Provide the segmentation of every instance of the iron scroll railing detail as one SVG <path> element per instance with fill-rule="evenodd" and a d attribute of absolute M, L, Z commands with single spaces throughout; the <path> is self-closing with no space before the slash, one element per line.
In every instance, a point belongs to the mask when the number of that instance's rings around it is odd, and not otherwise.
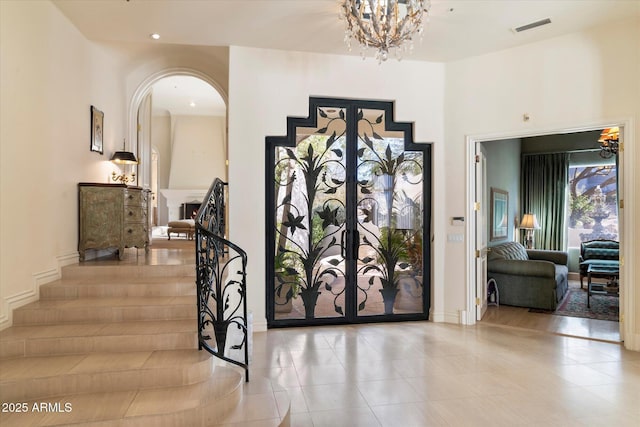
<path fill-rule="evenodd" d="M 198 316 L 198 333 L 199 349 L 204 349 L 221 359 L 245 369 L 246 381 L 249 381 L 248 332 L 246 297 L 246 274 L 247 256 L 244 250 L 224 238 L 225 228 L 225 187 L 228 185 L 216 177 L 196 217 L 196 273 Z"/>

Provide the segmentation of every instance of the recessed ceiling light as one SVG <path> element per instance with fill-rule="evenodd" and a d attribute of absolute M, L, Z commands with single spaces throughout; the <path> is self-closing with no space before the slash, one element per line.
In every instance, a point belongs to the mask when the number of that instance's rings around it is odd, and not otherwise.
<path fill-rule="evenodd" d="M 197 104 L 193 101 L 191 101 L 189 105 L 192 107 L 195 107 L 196 105 Z"/>
<path fill-rule="evenodd" d="M 155 40 L 159 40 L 160 39 L 160 35 L 157 33 L 154 33 L 150 34 L 150 37 Z"/>

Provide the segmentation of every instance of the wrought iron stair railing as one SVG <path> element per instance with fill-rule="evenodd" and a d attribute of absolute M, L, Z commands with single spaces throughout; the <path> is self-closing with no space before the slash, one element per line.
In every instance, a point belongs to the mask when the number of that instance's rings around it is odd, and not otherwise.
<path fill-rule="evenodd" d="M 198 307 L 198 333 L 199 349 L 204 349 L 220 359 L 239 366 L 245 369 L 246 381 L 249 381 L 248 332 L 246 297 L 246 274 L 247 256 L 244 250 L 224 238 L 226 223 L 225 217 L 226 201 L 225 189 L 228 184 L 217 178 L 212 184 L 197 214 L 195 222 L 197 303 Z"/>

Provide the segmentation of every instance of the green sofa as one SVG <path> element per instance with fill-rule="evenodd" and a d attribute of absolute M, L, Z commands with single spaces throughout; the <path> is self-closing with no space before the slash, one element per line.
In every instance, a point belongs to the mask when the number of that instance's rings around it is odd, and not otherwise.
<path fill-rule="evenodd" d="M 561 251 L 537 250 L 527 250 L 518 242 L 508 242 L 489 248 L 488 260 L 488 277 L 495 280 L 498 288 L 500 304 L 550 310 L 555 310 L 559 302 L 563 299 L 568 288 L 568 253 Z"/>
<path fill-rule="evenodd" d="M 619 241 L 598 239 L 581 243 L 580 252 L 580 277 L 581 289 L 583 286 L 583 278 L 587 276 L 589 266 L 592 265 L 604 266 L 619 269 Z"/>

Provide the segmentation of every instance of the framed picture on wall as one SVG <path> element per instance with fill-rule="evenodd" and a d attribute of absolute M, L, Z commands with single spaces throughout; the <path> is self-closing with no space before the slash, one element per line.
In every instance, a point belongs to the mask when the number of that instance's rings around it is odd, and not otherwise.
<path fill-rule="evenodd" d="M 491 202 L 490 225 L 490 240 L 493 241 L 506 239 L 508 236 L 508 226 L 509 222 L 508 209 L 508 192 L 504 190 L 491 187 Z"/>
<path fill-rule="evenodd" d="M 91 106 L 91 133 L 90 150 L 98 153 L 103 154 L 103 123 L 104 113 L 93 106 Z"/>

